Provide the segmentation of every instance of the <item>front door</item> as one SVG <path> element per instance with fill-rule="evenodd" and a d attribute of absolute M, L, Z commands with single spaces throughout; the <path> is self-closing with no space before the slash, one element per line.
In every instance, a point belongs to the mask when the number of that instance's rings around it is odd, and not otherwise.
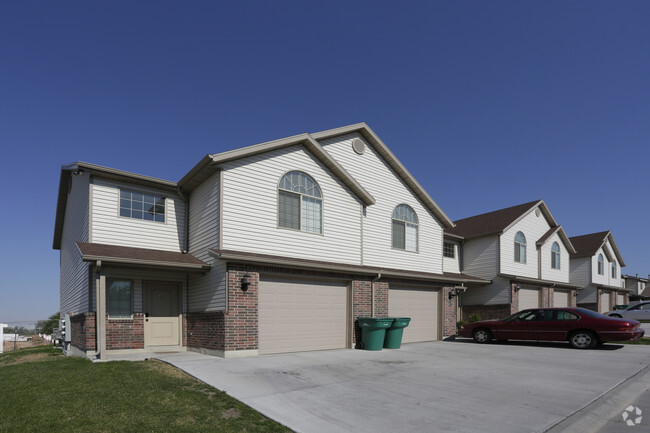
<path fill-rule="evenodd" d="M 180 345 L 179 291 L 179 287 L 177 283 L 155 282 L 145 282 L 144 287 L 144 291 L 145 297 L 144 301 L 145 321 L 144 329 L 146 346 L 172 346 Z"/>

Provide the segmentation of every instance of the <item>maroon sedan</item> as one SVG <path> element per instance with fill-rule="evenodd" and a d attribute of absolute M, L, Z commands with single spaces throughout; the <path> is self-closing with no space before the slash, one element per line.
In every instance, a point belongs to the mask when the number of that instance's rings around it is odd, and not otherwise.
<path fill-rule="evenodd" d="M 572 347 L 580 349 L 588 349 L 609 341 L 635 340 L 643 337 L 644 331 L 640 326 L 640 322 L 634 320 L 613 318 L 582 308 L 542 308 L 524 310 L 501 320 L 489 320 L 471 323 L 464 325 L 459 332 L 460 336 L 474 339 L 478 343 L 485 343 L 496 340 L 568 341 Z"/>

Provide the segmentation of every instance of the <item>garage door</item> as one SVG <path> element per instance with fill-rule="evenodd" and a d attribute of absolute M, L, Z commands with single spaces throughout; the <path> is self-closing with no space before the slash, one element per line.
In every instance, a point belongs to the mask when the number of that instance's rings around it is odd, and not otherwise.
<path fill-rule="evenodd" d="M 622 294 L 617 294 L 616 306 L 617 305 L 624 305 L 624 295 Z"/>
<path fill-rule="evenodd" d="M 600 308 L 601 308 L 600 312 L 603 313 L 611 310 L 610 299 L 610 292 L 601 292 L 600 299 Z"/>
<path fill-rule="evenodd" d="M 438 340 L 439 320 L 440 320 L 439 307 L 440 290 L 406 287 L 395 287 L 391 286 L 389 290 L 389 306 L 388 311 L 390 317 L 410 317 L 411 321 L 408 327 L 404 329 L 403 339 L 401 340 L 405 343 Z"/>
<path fill-rule="evenodd" d="M 258 304 L 259 306 L 258 321 L 259 354 L 264 354 L 345 348 L 347 344 L 347 284 L 327 282 L 287 280 L 273 280 L 263 279 L 259 284 Z"/>
<path fill-rule="evenodd" d="M 539 289 L 532 289 L 522 288 L 519 292 L 519 311 L 533 308 L 539 308 Z"/>
<path fill-rule="evenodd" d="M 569 305 L 569 292 L 560 290 L 555 290 L 553 296 L 553 306 L 556 307 L 568 307 Z"/>

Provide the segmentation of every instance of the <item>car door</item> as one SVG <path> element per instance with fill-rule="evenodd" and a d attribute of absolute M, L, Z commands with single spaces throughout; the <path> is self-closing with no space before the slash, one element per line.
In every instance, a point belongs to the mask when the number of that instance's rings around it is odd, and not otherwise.
<path fill-rule="evenodd" d="M 567 337 L 568 331 L 574 327 L 575 323 L 579 318 L 576 314 L 566 310 L 545 310 L 543 313 L 543 317 L 539 322 L 539 327 L 537 331 L 537 336 L 539 340 L 548 341 L 564 341 Z"/>
<path fill-rule="evenodd" d="M 495 330 L 495 338 L 499 339 L 526 340 L 537 340 L 536 331 L 540 325 L 537 321 L 539 314 L 539 310 L 524 310 L 509 320 L 507 324 L 503 326 L 498 330 Z"/>
<path fill-rule="evenodd" d="M 623 318 L 638 320 L 650 320 L 650 303 L 642 303 L 631 307 L 622 314 Z"/>

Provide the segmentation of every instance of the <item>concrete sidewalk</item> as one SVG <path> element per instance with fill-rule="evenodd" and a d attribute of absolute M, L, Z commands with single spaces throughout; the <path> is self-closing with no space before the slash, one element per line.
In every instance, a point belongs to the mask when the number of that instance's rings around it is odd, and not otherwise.
<path fill-rule="evenodd" d="M 483 345 L 459 341 L 410 344 L 399 350 L 374 352 L 354 350 L 341 350 L 262 356 L 250 358 L 222 359 L 193 353 L 163 354 L 156 357 L 172 364 L 298 432 L 417 432 L 436 431 L 496 433 L 544 432 L 595 401 L 646 367 L 650 361 L 650 346 L 605 345 L 599 350 L 582 351 L 570 349 L 567 344 L 514 343 Z"/>

